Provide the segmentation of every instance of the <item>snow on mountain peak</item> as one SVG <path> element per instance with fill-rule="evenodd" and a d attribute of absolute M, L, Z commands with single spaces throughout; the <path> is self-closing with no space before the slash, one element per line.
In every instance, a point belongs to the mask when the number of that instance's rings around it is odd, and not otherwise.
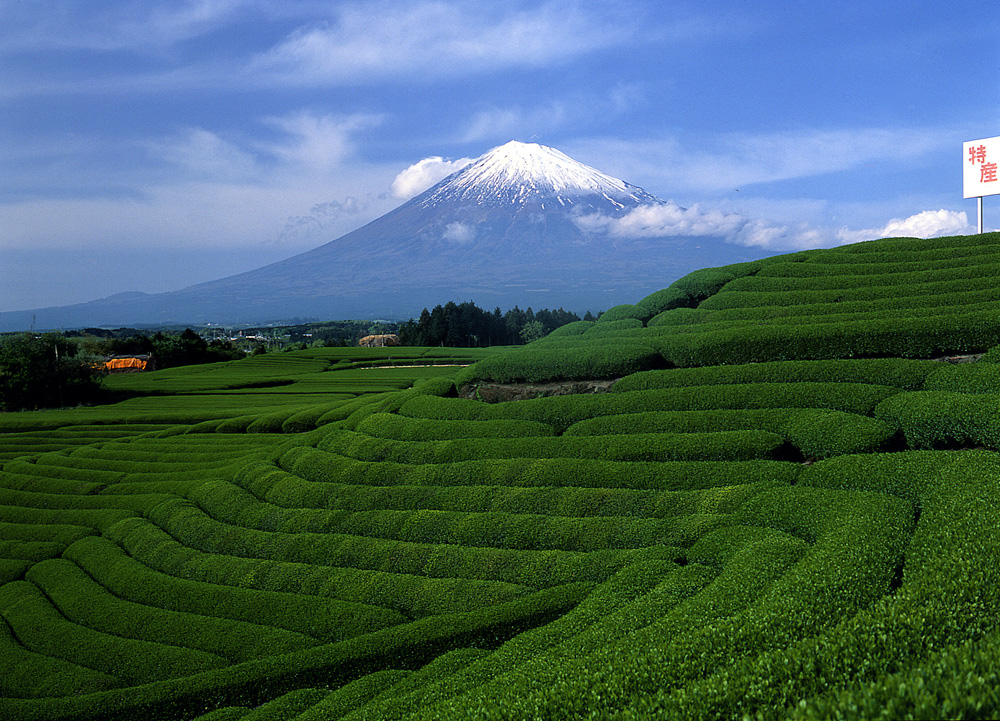
<path fill-rule="evenodd" d="M 600 195 L 618 204 L 623 201 L 629 205 L 661 202 L 638 188 L 577 161 L 556 149 L 534 143 L 511 141 L 489 151 L 433 188 L 423 203 L 434 204 L 445 200 L 479 204 L 499 202 L 520 204 L 533 199 L 552 197 L 564 204 L 572 204 L 573 198 L 588 195 Z"/>

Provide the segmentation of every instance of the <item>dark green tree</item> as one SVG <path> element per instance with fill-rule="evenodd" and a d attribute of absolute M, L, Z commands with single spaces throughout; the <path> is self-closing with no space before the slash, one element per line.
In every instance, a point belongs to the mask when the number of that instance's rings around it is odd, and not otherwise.
<path fill-rule="evenodd" d="M 97 357 L 80 353 L 77 344 L 56 333 L 43 334 L 21 333 L 0 338 L 0 410 L 11 411 L 73 406 L 94 402 L 104 375 L 103 365 Z"/>

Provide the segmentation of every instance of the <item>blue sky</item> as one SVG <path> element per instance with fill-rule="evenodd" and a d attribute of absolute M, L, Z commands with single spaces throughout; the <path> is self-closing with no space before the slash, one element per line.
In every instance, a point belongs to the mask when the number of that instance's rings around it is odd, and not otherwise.
<path fill-rule="evenodd" d="M 0 0 L 0 311 L 67 304 L 132 290 L 161 292 L 247 270 L 318 246 L 379 216 L 463 162 L 511 139 L 538 142 L 689 208 L 703 227 L 741 228 L 735 239 L 781 250 L 830 245 L 885 235 L 930 235 L 975 232 L 975 201 L 961 199 L 961 142 L 1000 134 L 1000 10 L 990 2 L 850 1 L 836 3 L 717 0 L 518 1 L 438 0 L 343 2 L 336 0 Z M 1000 228 L 1000 198 L 986 199 L 986 226 Z"/>

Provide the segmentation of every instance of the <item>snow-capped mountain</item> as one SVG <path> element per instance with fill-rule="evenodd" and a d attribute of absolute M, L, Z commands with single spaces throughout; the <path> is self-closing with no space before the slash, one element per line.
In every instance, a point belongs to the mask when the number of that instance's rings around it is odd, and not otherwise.
<path fill-rule="evenodd" d="M 562 206 L 571 206 L 587 196 L 597 196 L 621 208 L 663 202 L 639 188 L 572 159 L 556 149 L 536 144 L 512 141 L 488 152 L 472 163 L 435 186 L 420 203 L 428 208 L 446 204 L 473 204 L 486 207 L 516 207 L 539 202 L 555 202 Z"/>
<path fill-rule="evenodd" d="M 364 226 L 312 250 L 253 271 L 167 293 L 108 299 L 66 307 L 0 314 L 0 330 L 26 328 L 34 317 L 38 328 L 178 322 L 263 322 L 293 317 L 352 318 L 415 317 L 423 307 L 469 299 L 481 307 L 546 307 L 595 312 L 617 304 L 635 301 L 695 269 L 749 260 L 765 253 L 724 242 L 718 238 L 686 236 L 656 237 L 599 231 L 631 212 L 658 212 L 677 208 L 637 187 L 578 162 L 555 149 L 536 144 L 513 141 L 492 150 L 409 201 Z"/>

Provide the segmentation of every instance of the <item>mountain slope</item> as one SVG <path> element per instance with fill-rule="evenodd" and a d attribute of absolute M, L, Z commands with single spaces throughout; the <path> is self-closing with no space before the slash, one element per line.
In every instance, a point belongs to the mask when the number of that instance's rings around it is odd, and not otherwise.
<path fill-rule="evenodd" d="M 635 209 L 662 206 L 667 203 L 637 187 L 575 161 L 555 149 L 513 141 L 495 149 L 394 210 L 356 230 L 315 249 L 256 270 L 172 292 L 121 300 L 113 298 L 67 307 L 0 315 L 0 329 L 24 328 L 32 315 L 38 327 L 134 323 L 263 321 L 296 316 L 359 317 L 416 315 L 422 307 L 450 300 L 472 300 L 484 307 L 526 305 L 598 310 L 650 293 L 693 269 L 754 259 L 765 253 L 706 237 L 629 238 L 589 232 L 583 220 L 588 217 L 618 218 Z"/>

